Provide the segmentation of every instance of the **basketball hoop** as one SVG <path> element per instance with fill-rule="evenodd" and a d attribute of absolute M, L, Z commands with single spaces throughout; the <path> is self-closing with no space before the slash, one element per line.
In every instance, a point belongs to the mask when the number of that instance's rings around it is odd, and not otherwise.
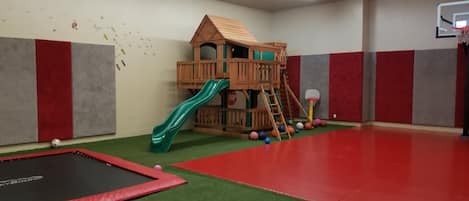
<path fill-rule="evenodd" d="M 458 38 L 458 43 L 460 44 L 467 45 L 465 46 L 469 45 L 469 26 L 464 26 L 466 27 L 456 28 L 457 31 L 459 31 Z"/>

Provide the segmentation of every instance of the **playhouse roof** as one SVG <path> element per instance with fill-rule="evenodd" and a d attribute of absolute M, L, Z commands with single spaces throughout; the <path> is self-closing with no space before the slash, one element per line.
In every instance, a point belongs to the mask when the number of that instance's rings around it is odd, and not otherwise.
<path fill-rule="evenodd" d="M 273 47 L 273 46 L 261 43 L 256 40 L 256 39 L 247 29 L 240 21 L 223 17 L 205 15 L 203 19 L 193 37 L 191 41 L 192 44 L 199 44 L 201 43 L 218 41 L 222 40 L 227 41 L 241 45 L 247 46 L 264 47 Z"/>
<path fill-rule="evenodd" d="M 210 42 L 214 43 L 218 42 L 223 41 L 242 46 L 249 47 L 260 50 L 264 50 L 268 51 L 281 49 L 281 48 L 277 45 L 281 43 L 262 43 L 257 41 L 256 39 L 247 29 L 240 21 L 223 17 L 207 15 L 205 15 L 203 19 L 191 40 L 191 43 L 195 46 L 200 45 L 204 43 Z"/>

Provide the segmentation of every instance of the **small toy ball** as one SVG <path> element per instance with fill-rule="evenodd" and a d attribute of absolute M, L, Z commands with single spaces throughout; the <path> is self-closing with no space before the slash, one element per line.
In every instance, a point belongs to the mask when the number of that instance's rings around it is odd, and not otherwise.
<path fill-rule="evenodd" d="M 257 132 L 253 131 L 249 134 L 249 139 L 253 140 L 257 140 L 259 136 L 259 134 Z"/>
<path fill-rule="evenodd" d="M 295 131 L 295 128 L 291 126 L 288 126 L 288 133 L 289 131 L 290 135 L 294 135 Z"/>
<path fill-rule="evenodd" d="M 266 137 L 264 140 L 265 145 L 266 144 L 270 144 L 270 138 Z"/>
<path fill-rule="evenodd" d="M 285 132 L 285 127 L 283 125 L 279 125 L 278 128 L 279 131 L 281 132 Z"/>
<path fill-rule="evenodd" d="M 294 123 L 292 120 L 288 120 L 287 123 L 289 125 L 293 125 Z"/>
<path fill-rule="evenodd" d="M 316 120 L 315 118 L 313 125 L 315 126 L 319 126 L 321 123 L 321 119 L 317 118 Z"/>
<path fill-rule="evenodd" d="M 264 131 L 260 131 L 258 137 L 259 140 L 264 140 L 266 137 L 266 133 Z"/>
<path fill-rule="evenodd" d="M 299 133 L 300 130 L 297 128 L 295 128 L 295 133 Z"/>
<path fill-rule="evenodd" d="M 51 146 L 52 148 L 56 148 L 60 146 L 61 141 L 58 139 L 53 139 L 51 142 Z"/>
<path fill-rule="evenodd" d="M 325 120 L 321 120 L 320 123 L 320 125 L 324 127 L 327 126 L 327 121 Z"/>
<path fill-rule="evenodd" d="M 157 170 L 162 171 L 163 167 L 162 169 L 162 166 L 157 164 L 157 166 L 156 164 L 153 168 Z"/>
<path fill-rule="evenodd" d="M 311 122 L 307 122 L 304 124 L 304 128 L 308 130 L 313 128 L 313 126 Z"/>
<path fill-rule="evenodd" d="M 304 129 L 304 124 L 302 122 L 299 122 L 296 124 L 296 128 L 301 129 L 299 130 Z"/>
<path fill-rule="evenodd" d="M 276 137 L 280 134 L 278 133 L 277 132 L 274 128 L 271 133 L 271 135 L 274 137 Z"/>

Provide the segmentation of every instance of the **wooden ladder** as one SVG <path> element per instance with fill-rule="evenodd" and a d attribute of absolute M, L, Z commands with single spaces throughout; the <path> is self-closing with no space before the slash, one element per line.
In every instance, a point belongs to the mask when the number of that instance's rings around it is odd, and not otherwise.
<path fill-rule="evenodd" d="M 281 141 L 281 136 L 286 134 L 290 140 L 291 134 L 289 133 L 288 126 L 279 103 L 278 97 L 275 93 L 275 91 L 273 87 L 271 85 L 270 89 L 266 90 L 265 91 L 264 86 L 261 85 L 261 91 L 264 102 L 264 104 L 268 112 L 272 125 L 274 131 L 278 134 L 277 137 L 278 140 Z M 285 130 L 285 132 L 279 132 L 277 122 L 279 122 L 279 124 L 284 126 Z"/>

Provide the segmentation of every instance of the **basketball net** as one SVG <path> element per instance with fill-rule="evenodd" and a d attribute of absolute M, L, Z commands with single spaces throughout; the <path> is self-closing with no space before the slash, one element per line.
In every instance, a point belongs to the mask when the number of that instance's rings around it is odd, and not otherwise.
<path fill-rule="evenodd" d="M 458 36 L 458 43 L 460 44 L 467 45 L 465 46 L 469 45 L 469 26 L 465 26 L 465 27 L 455 29 L 457 30 L 461 33 Z"/>

